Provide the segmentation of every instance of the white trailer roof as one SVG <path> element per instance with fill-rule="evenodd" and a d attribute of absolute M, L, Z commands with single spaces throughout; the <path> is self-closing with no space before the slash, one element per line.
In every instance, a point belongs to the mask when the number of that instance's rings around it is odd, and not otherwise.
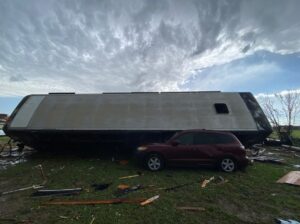
<path fill-rule="evenodd" d="M 169 93 L 165 93 L 122 93 L 100 94 L 63 94 L 33 95 L 29 97 L 19 110 L 10 125 L 10 129 L 51 130 L 173 130 L 196 129 L 227 130 L 258 130 L 251 114 L 243 100 L 238 93 L 206 92 L 175 92 Z M 214 105 L 216 103 L 225 103 L 229 110 L 229 114 L 217 114 Z"/>

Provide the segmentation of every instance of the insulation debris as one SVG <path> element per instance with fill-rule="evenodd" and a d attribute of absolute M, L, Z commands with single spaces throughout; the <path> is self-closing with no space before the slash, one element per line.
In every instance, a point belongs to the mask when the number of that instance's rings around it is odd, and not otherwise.
<path fill-rule="evenodd" d="M 282 177 L 278 180 L 277 179 L 277 183 L 284 183 L 294 185 L 300 186 L 300 171 L 292 171 L 288 173 Z"/>

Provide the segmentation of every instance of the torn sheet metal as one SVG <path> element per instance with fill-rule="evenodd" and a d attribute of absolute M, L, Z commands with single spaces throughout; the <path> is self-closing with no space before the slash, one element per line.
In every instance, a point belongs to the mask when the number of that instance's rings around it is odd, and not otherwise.
<path fill-rule="evenodd" d="M 283 183 L 295 185 L 300 186 L 300 171 L 292 171 L 288 173 L 282 177 L 278 180 L 277 179 L 277 183 Z"/>

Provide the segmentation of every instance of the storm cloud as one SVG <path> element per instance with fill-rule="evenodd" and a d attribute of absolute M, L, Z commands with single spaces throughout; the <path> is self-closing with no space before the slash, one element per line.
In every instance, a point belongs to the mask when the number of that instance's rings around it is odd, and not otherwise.
<path fill-rule="evenodd" d="M 84 93 L 93 92 L 122 91 L 173 91 L 182 90 L 187 80 L 204 70 L 213 66 L 225 64 L 262 50 L 283 54 L 300 53 L 300 1 L 296 0 L 283 1 L 279 0 L 217 0 L 213 1 L 205 0 L 110 0 L 94 1 L 76 0 L 72 1 L 62 0 L 51 1 L 29 0 L 2 0 L 0 4 L 0 95 L 20 95 L 58 91 L 71 91 Z M 199 86 L 200 91 L 204 86 Z"/>

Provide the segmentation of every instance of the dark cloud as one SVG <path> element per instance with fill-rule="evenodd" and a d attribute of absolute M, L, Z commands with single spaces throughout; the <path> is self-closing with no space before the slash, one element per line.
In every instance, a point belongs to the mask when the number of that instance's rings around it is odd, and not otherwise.
<path fill-rule="evenodd" d="M 242 0 L 217 0 L 213 1 L 195 0 L 182 1 L 178 0 L 120 0 L 86 1 L 82 0 L 68 1 L 51 0 L 47 1 L 31 0 L 26 1 L 18 0 L 14 1 L 4 0 L 0 2 L 0 81 L 5 84 L 0 88 L 0 95 L 23 94 L 54 91 L 96 92 L 109 91 L 139 91 L 146 90 L 150 91 L 177 90 L 196 71 L 200 71 L 208 67 L 229 62 L 262 49 L 283 54 L 291 53 L 300 51 L 300 30 L 299 17 L 300 1 L 294 0 L 283 1 L 279 0 L 254 1 Z"/>

